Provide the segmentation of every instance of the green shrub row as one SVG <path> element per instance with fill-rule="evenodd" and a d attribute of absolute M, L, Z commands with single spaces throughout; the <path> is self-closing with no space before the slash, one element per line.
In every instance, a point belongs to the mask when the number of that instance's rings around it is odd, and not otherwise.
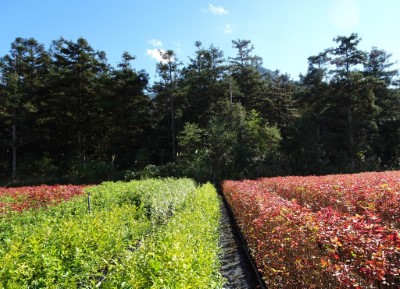
<path fill-rule="evenodd" d="M 220 274 L 219 251 L 219 227 L 220 213 L 219 200 L 215 188 L 209 183 L 198 188 L 184 204 L 183 209 L 175 214 L 170 221 L 145 239 L 135 251 L 126 251 L 126 255 L 110 271 L 100 288 L 154 288 L 222 288 L 223 280 Z"/>
<path fill-rule="evenodd" d="M 77 288 L 86 283 L 92 278 L 93 280 L 102 275 L 101 269 L 106 267 L 108 261 L 117 256 L 129 246 L 149 231 L 150 223 L 140 218 L 141 212 L 132 206 L 121 206 L 109 211 L 103 211 L 90 215 L 82 215 L 72 219 L 60 219 L 58 224 L 51 220 L 35 227 L 29 226 L 29 232 L 26 227 L 16 228 L 12 237 L 7 242 L 7 251 L 1 251 L 0 263 L 2 264 L 0 271 L 1 284 L 6 288 Z"/>
<path fill-rule="evenodd" d="M 0 287 L 5 288 L 95 288 L 101 286 L 111 280 L 110 276 L 117 276 L 115 268 L 125 267 L 122 261 L 132 254 L 145 248 L 146 240 L 151 236 L 150 240 L 174 223 L 179 215 L 186 211 L 197 191 L 193 181 L 186 179 L 177 180 L 167 179 L 165 180 L 155 180 L 135 181 L 128 183 L 105 183 L 99 186 L 89 188 L 91 200 L 91 213 L 88 212 L 87 197 L 79 197 L 46 210 L 40 210 L 8 215 L 0 217 Z M 125 281 L 118 277 L 121 282 L 117 287 L 122 288 Z M 171 225 L 166 221 L 171 218 Z M 131 275 L 121 274 L 126 277 Z M 174 231 L 173 226 L 169 230 Z M 213 234 L 217 234 L 214 228 Z"/>
<path fill-rule="evenodd" d="M 112 203 L 117 205 L 126 204 L 130 204 L 144 208 L 147 217 L 154 223 L 164 223 L 184 203 L 188 195 L 195 191 L 196 187 L 195 183 L 189 179 L 147 179 L 147 180 L 124 182 L 107 182 L 87 190 L 93 195 L 92 200 L 92 209 L 95 211 L 99 209 L 107 208 L 107 204 Z"/>
<path fill-rule="evenodd" d="M 114 183 L 108 182 L 96 187 L 89 188 L 91 203 L 91 213 L 88 212 L 87 195 L 45 210 L 40 210 L 8 215 L 0 217 L 0 287 L 5 288 L 191 288 L 217 288 L 221 282 L 218 267 L 218 229 L 219 211 L 217 195 L 214 188 L 210 184 L 196 189 L 194 182 L 188 179 L 164 179 Z"/>

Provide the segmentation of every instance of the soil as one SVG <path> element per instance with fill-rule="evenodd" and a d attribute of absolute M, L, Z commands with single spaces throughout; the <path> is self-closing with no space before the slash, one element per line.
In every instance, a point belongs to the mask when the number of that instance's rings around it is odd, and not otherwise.
<path fill-rule="evenodd" d="M 221 251 L 221 274 L 227 281 L 223 289 L 248 289 L 263 288 L 259 281 L 259 277 L 256 273 L 246 251 L 246 247 L 241 238 L 235 223 L 227 208 L 227 204 L 225 202 L 221 202 L 221 236 L 220 241 Z"/>

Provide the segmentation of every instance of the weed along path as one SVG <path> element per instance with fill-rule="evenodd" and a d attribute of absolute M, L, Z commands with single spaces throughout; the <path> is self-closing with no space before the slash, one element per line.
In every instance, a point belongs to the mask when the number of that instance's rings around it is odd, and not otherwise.
<path fill-rule="evenodd" d="M 221 251 L 221 274 L 227 281 L 223 289 L 250 289 L 261 288 L 257 276 L 247 255 L 242 241 L 237 230 L 235 223 L 226 207 L 226 203 L 222 200 L 221 205 L 221 227 L 220 225 L 221 233 L 220 241 Z"/>

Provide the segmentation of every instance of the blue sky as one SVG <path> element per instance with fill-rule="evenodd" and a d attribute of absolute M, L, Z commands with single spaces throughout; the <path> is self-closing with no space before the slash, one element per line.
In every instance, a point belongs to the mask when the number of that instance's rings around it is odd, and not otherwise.
<path fill-rule="evenodd" d="M 115 66 L 120 60 L 123 52 L 127 51 L 136 56 L 133 66 L 137 69 L 145 69 L 154 81 L 156 60 L 152 56 L 155 49 L 173 49 L 184 64 L 195 51 L 194 41 L 200 40 L 206 48 L 211 44 L 223 50 L 226 56 L 234 56 L 231 40 L 249 39 L 255 47 L 254 53 L 263 58 L 264 67 L 290 74 L 294 80 L 307 71 L 307 58 L 333 46 L 333 38 L 339 35 L 349 36 L 354 31 L 362 38 L 360 48 L 368 51 L 373 45 L 393 54 L 392 61 L 400 60 L 400 27 L 399 23 L 400 1 L 396 0 L 208 0 L 148 0 L 144 1 L 124 0 L 0 0 L 0 56 L 6 55 L 16 37 L 33 37 L 48 48 L 52 40 L 62 37 L 74 41 L 79 37 L 84 37 L 95 50 L 105 50 L 110 65 Z"/>

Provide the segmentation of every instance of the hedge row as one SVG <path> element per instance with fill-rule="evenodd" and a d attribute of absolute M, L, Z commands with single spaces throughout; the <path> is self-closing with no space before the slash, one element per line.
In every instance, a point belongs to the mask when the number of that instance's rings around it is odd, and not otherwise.
<path fill-rule="evenodd" d="M 218 208 L 218 201 L 215 190 L 209 186 L 197 188 L 191 179 L 176 179 L 135 181 L 126 183 L 105 183 L 99 186 L 87 188 L 91 201 L 91 212 L 88 211 L 88 199 L 87 194 L 48 208 L 8 214 L 0 216 L 0 287 L 9 288 L 166 288 L 180 288 L 174 285 L 164 285 L 169 279 L 163 276 L 184 276 L 189 280 L 187 284 L 194 282 L 202 288 L 217 288 L 222 283 L 218 271 L 218 248 L 216 240 L 218 233 Z M 161 261 L 154 265 L 155 260 L 168 260 L 177 264 Z M 182 246 L 177 248 L 178 240 L 182 240 Z M 146 263 L 152 268 L 148 270 L 143 267 Z M 154 284 L 149 287 L 141 280 Z M 137 266 L 143 269 L 140 276 Z M 180 255 L 172 253 L 175 248 Z M 197 216 L 190 220 L 189 215 Z M 181 280 L 176 277 L 169 280 Z M 147 257 L 149 261 L 143 262 Z M 187 260 L 192 258 L 192 263 Z"/>

